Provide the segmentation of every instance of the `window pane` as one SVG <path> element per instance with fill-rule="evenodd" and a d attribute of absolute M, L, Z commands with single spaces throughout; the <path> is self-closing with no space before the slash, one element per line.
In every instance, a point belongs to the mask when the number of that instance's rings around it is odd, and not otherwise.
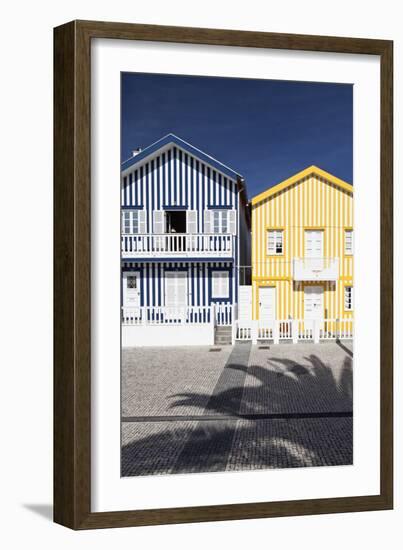
<path fill-rule="evenodd" d="M 223 233 L 227 233 L 228 231 L 228 211 L 221 211 L 222 223 L 221 232 Z"/>
<path fill-rule="evenodd" d="M 137 287 L 137 277 L 133 276 L 128 276 L 127 279 L 127 288 L 130 289 L 136 289 Z"/>
<path fill-rule="evenodd" d="M 136 209 L 136 211 L 132 211 L 132 223 L 133 221 L 132 232 L 134 233 L 138 233 L 139 231 L 138 220 L 139 222 L 139 213 Z"/>
<path fill-rule="evenodd" d="M 345 302 L 344 306 L 345 310 L 350 311 L 353 309 L 353 288 L 351 287 L 345 287 L 345 291 L 344 298 Z"/>
<path fill-rule="evenodd" d="M 219 211 L 213 211 L 213 232 L 215 233 L 219 233 Z"/>
<path fill-rule="evenodd" d="M 276 234 L 276 253 L 278 254 L 282 254 L 283 252 L 283 232 L 281 231 L 277 231 Z"/>

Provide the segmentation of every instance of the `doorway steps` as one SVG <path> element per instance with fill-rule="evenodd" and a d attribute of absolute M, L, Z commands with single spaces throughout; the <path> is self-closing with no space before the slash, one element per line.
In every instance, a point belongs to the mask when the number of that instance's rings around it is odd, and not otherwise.
<path fill-rule="evenodd" d="M 215 326 L 215 330 L 214 343 L 216 345 L 231 345 L 232 343 L 232 327 L 230 326 Z"/>

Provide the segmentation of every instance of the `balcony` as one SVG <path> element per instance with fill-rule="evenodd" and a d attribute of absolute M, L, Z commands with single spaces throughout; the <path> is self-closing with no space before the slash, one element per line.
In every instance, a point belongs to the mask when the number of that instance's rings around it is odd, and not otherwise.
<path fill-rule="evenodd" d="M 122 259 L 137 258 L 184 258 L 188 257 L 207 258 L 229 258 L 233 257 L 234 247 L 233 242 L 235 237 L 231 234 L 123 234 L 121 237 L 121 253 Z"/>
<path fill-rule="evenodd" d="M 337 281 L 339 274 L 339 258 L 293 258 L 293 279 L 296 281 Z"/>

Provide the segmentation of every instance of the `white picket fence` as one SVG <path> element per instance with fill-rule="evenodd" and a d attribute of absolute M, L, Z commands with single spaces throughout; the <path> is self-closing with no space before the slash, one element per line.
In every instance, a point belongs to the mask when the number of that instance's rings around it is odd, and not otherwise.
<path fill-rule="evenodd" d="M 354 321 L 350 319 L 325 319 L 308 321 L 303 319 L 285 319 L 268 322 L 256 321 L 244 321 L 236 320 L 237 314 L 237 308 L 229 303 L 222 303 L 209 306 L 163 307 L 158 306 L 150 307 L 122 307 L 122 325 L 127 326 L 157 325 L 210 324 L 217 326 L 232 326 L 233 332 L 233 340 L 258 342 L 264 340 L 268 340 L 274 343 L 287 342 L 297 343 L 302 342 L 310 342 L 317 343 L 321 341 L 348 340 L 353 338 Z"/>
<path fill-rule="evenodd" d="M 121 307 L 122 314 L 121 321 L 123 325 L 138 325 L 185 324 L 200 324 L 211 323 L 222 326 L 230 326 L 233 324 L 234 312 L 234 306 L 229 303 L 222 303 L 209 306 L 197 306 L 175 307 L 158 306 L 148 307 Z"/>
<path fill-rule="evenodd" d="M 269 322 L 255 321 L 236 321 L 234 332 L 235 340 L 242 341 L 251 341 L 255 343 L 260 340 L 268 340 L 278 344 L 282 341 L 288 341 L 293 343 L 304 342 L 310 342 L 317 343 L 321 341 L 342 340 L 348 340 L 353 339 L 353 333 L 354 323 L 353 319 L 323 319 L 310 321 L 301 319 L 288 319 L 284 320 L 277 320 Z"/>

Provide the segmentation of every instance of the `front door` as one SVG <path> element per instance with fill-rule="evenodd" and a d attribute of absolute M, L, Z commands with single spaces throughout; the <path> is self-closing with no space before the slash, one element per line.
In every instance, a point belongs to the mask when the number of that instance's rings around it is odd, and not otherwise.
<path fill-rule="evenodd" d="M 313 328 L 313 321 L 323 319 L 323 286 L 306 286 L 304 290 L 304 308 L 305 328 L 309 329 Z"/>
<path fill-rule="evenodd" d="M 252 289 L 251 285 L 239 285 L 239 295 L 238 316 L 239 321 L 250 321 L 252 318 Z"/>
<path fill-rule="evenodd" d="M 270 326 L 275 319 L 276 311 L 276 293 L 275 295 L 276 290 L 275 287 L 259 287 L 259 319 L 262 325 L 266 325 Z"/>
<path fill-rule="evenodd" d="M 186 316 L 187 298 L 187 272 L 165 272 L 165 296 L 166 318 L 173 320 L 185 320 Z"/>
<path fill-rule="evenodd" d="M 140 312 L 140 304 L 141 286 L 140 271 L 133 271 L 129 272 L 123 272 L 123 308 L 130 308 L 130 312 L 134 317 L 138 317 Z"/>

